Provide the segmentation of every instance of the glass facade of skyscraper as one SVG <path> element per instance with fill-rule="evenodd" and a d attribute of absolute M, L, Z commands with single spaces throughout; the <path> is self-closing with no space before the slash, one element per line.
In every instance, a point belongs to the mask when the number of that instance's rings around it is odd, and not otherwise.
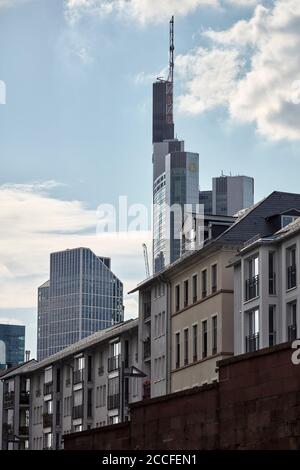
<path fill-rule="evenodd" d="M 18 325 L 14 325 L 0 324 L 0 369 L 4 369 L 7 367 L 11 367 L 20 364 L 24 362 L 25 338 L 25 326 Z"/>
<path fill-rule="evenodd" d="M 79 248 L 51 254 L 50 263 L 50 280 L 39 288 L 38 293 L 38 360 L 45 358 L 89 335 L 97 331 L 111 326 L 123 320 L 123 285 L 110 269 L 110 259 L 96 256 L 89 248 Z"/>

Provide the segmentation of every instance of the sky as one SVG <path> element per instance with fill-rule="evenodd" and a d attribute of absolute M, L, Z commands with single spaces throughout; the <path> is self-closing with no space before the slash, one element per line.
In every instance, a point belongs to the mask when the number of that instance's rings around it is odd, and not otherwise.
<path fill-rule="evenodd" d="M 210 189 L 212 177 L 221 173 L 246 174 L 255 178 L 255 200 L 259 200 L 274 190 L 299 192 L 300 146 L 300 0 L 0 0 L 0 321 L 26 324 L 26 348 L 36 353 L 37 289 L 49 276 L 49 254 L 54 251 L 79 246 L 89 246 L 96 254 L 112 257 L 112 270 L 123 282 L 126 293 L 145 277 L 142 243 L 151 244 L 150 225 L 140 232 L 99 234 L 96 229 L 99 219 L 99 204 L 117 204 L 119 196 L 127 196 L 129 204 L 142 204 L 150 208 L 152 183 L 151 138 L 152 80 L 167 73 L 168 55 L 168 20 L 175 14 L 175 127 L 178 137 L 185 140 L 187 150 L 200 154 L 200 189 Z M 137 317 L 137 298 L 125 294 L 125 318 Z"/>

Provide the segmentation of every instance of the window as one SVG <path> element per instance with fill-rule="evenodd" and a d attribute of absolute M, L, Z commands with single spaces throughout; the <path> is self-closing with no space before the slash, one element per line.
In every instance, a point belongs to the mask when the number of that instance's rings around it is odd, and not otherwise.
<path fill-rule="evenodd" d="M 276 323 L 275 314 L 276 310 L 276 306 L 274 305 L 269 305 L 269 345 L 270 347 L 275 345 L 276 343 L 276 326 L 275 328 Z"/>
<path fill-rule="evenodd" d="M 247 317 L 248 329 L 248 336 L 246 336 L 246 352 L 253 352 L 259 349 L 259 311 L 257 308 L 246 313 Z"/>
<path fill-rule="evenodd" d="M 106 406 L 106 385 L 100 385 L 102 386 L 98 386 L 96 390 L 96 407 L 102 407 Z"/>
<path fill-rule="evenodd" d="M 180 333 L 176 333 L 175 338 L 175 354 L 176 358 L 175 359 L 176 369 L 180 367 Z"/>
<path fill-rule="evenodd" d="M 215 263 L 211 268 L 211 277 L 212 289 L 212 293 L 215 293 L 217 290 L 217 266 Z"/>
<path fill-rule="evenodd" d="M 180 307 L 180 285 L 177 285 L 175 288 L 175 305 L 176 311 L 179 311 Z"/>
<path fill-rule="evenodd" d="M 50 383 L 51 383 L 53 379 L 52 376 L 52 367 L 48 367 L 50 368 L 46 368 L 44 372 L 44 382 L 45 384 Z"/>
<path fill-rule="evenodd" d="M 193 302 L 195 303 L 197 300 L 198 295 L 197 291 L 198 277 L 196 273 L 194 276 L 193 274 L 192 281 L 192 288 Z"/>
<path fill-rule="evenodd" d="M 246 271 L 245 276 L 246 274 L 245 289 L 245 301 L 247 301 L 255 298 L 259 296 L 259 260 L 258 256 L 250 258 L 246 262 Z"/>
<path fill-rule="evenodd" d="M 187 365 L 189 361 L 189 338 L 188 329 L 185 329 L 184 332 L 184 365 Z"/>
<path fill-rule="evenodd" d="M 207 270 L 203 270 L 205 271 L 202 271 L 202 298 L 205 298 L 207 295 Z"/>
<path fill-rule="evenodd" d="M 186 280 L 184 282 L 184 307 L 187 307 L 188 306 L 189 298 L 189 282 L 190 281 Z"/>
<path fill-rule="evenodd" d="M 208 346 L 207 329 L 207 321 L 203 321 L 202 324 L 202 358 L 206 358 L 207 356 Z"/>
<path fill-rule="evenodd" d="M 297 303 L 295 302 L 291 302 L 293 303 L 288 304 L 288 341 L 294 341 L 297 337 Z"/>
<path fill-rule="evenodd" d="M 212 354 L 216 354 L 217 352 L 217 316 L 213 316 L 212 319 Z"/>
<path fill-rule="evenodd" d="M 296 247 L 293 247 L 288 249 L 286 253 L 287 261 L 287 289 L 291 289 L 295 287 L 296 287 L 297 279 L 296 281 L 297 276 L 296 269 Z"/>
<path fill-rule="evenodd" d="M 276 288 L 275 262 L 275 253 L 273 252 L 269 252 L 268 257 L 269 280 L 269 294 L 271 295 L 275 295 L 276 293 Z"/>
<path fill-rule="evenodd" d="M 281 218 L 281 226 L 282 228 L 288 225 L 298 219 L 298 216 L 286 215 L 282 215 Z"/>
<path fill-rule="evenodd" d="M 198 359 L 198 325 L 196 324 L 197 325 L 193 325 L 193 362 L 196 362 Z"/>

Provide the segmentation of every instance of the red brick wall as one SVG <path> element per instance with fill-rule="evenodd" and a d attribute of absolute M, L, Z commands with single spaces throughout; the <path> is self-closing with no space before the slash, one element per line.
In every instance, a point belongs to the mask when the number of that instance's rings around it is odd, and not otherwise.
<path fill-rule="evenodd" d="M 220 383 L 188 390 L 167 396 L 141 402 L 132 406 L 130 423 L 106 427 L 66 436 L 65 449 L 101 449 L 105 450 L 128 449 L 157 449 L 161 450 L 176 449 L 300 449 L 300 366 L 294 366 L 291 362 L 292 351 L 289 345 L 280 345 L 268 350 L 228 359 L 220 363 Z"/>

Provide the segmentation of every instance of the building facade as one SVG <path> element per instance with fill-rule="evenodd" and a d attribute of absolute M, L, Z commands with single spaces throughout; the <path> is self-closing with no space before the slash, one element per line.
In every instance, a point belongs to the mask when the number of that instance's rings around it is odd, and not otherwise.
<path fill-rule="evenodd" d="M 8 372 L 1 377 L 4 389 L 3 448 L 19 448 L 18 441 L 22 440 L 22 447 L 34 450 L 63 448 L 63 436 L 68 433 L 80 431 L 125 421 L 129 418 L 128 404 L 141 399 L 141 378 L 137 376 L 132 368 L 138 366 L 138 320 L 130 320 L 123 323 L 98 332 L 39 362 L 32 361 L 19 368 Z M 26 407 L 23 406 L 22 397 L 26 398 Z"/>
<path fill-rule="evenodd" d="M 0 324 L 0 369 L 4 369 L 20 364 L 24 362 L 25 344 L 25 326 L 20 325 Z"/>
<path fill-rule="evenodd" d="M 275 232 L 267 237 L 261 237 L 259 234 L 245 243 L 232 263 L 234 267 L 234 290 L 235 294 L 234 309 L 234 320 L 235 354 L 242 354 L 300 338 L 300 291 L 299 280 L 300 258 L 300 212 L 294 209 L 273 216 L 271 219 Z"/>
<path fill-rule="evenodd" d="M 241 210 L 248 208 L 254 204 L 254 180 L 252 177 L 244 176 L 227 176 L 223 176 L 213 178 L 212 187 L 212 208 L 213 214 L 233 216 Z"/>
<path fill-rule="evenodd" d="M 38 335 L 37 358 L 41 360 L 80 340 L 96 331 L 106 328 L 122 321 L 124 316 L 123 299 L 123 286 L 121 282 L 113 273 L 110 268 L 110 259 L 96 256 L 89 248 L 78 248 L 50 254 L 50 279 L 38 289 Z"/>

